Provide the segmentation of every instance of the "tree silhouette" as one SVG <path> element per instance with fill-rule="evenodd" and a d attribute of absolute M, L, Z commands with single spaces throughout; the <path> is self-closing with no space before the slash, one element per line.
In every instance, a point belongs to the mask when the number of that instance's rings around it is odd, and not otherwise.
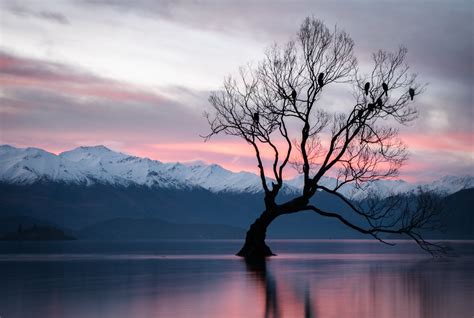
<path fill-rule="evenodd" d="M 313 18 L 305 18 L 295 39 L 282 46 L 274 44 L 266 52 L 264 58 L 258 65 L 241 67 L 237 77 L 229 76 L 224 81 L 222 89 L 211 93 L 209 100 L 212 110 L 205 114 L 211 129 L 205 140 L 217 134 L 236 136 L 246 141 L 254 149 L 264 195 L 265 210 L 249 228 L 244 245 L 237 255 L 252 258 L 274 255 L 265 243 L 266 229 L 278 216 L 305 211 L 312 211 L 323 216 L 337 219 L 348 227 L 371 236 L 383 242 L 383 233 L 406 235 L 413 239 L 424 249 L 432 253 L 443 251 L 441 246 L 422 239 L 421 231 L 432 227 L 437 215 L 436 197 L 429 193 L 420 192 L 416 200 L 409 202 L 399 195 L 392 195 L 382 203 L 370 194 L 364 204 L 357 204 L 341 194 L 341 187 L 350 183 L 360 188 L 373 181 L 397 176 L 399 169 L 407 159 L 406 145 L 398 138 L 397 124 L 405 125 L 416 119 L 417 111 L 412 105 L 415 96 L 423 92 L 423 86 L 416 83 L 416 74 L 409 74 L 409 68 L 405 63 L 406 50 L 403 46 L 393 53 L 380 50 L 373 55 L 373 66 L 368 74 L 362 74 L 353 52 L 354 42 L 347 33 L 336 28 L 332 32 L 320 21 Z M 285 183 L 284 174 L 289 166 L 296 168 L 303 178 L 303 189 L 293 199 L 283 203 L 277 203 L 277 198 Z M 353 100 L 345 112 L 340 110 L 331 110 L 329 104 L 322 99 L 326 90 L 338 87 L 342 90 L 352 89 Z M 343 201 L 361 221 L 354 221 L 338 211 L 326 211 L 318 207 L 318 195 L 321 191 L 332 195 Z M 338 181 L 334 187 L 323 186 L 322 181 L 324 176 L 332 176 Z M 264 160 L 263 151 L 272 152 L 272 161 Z"/>

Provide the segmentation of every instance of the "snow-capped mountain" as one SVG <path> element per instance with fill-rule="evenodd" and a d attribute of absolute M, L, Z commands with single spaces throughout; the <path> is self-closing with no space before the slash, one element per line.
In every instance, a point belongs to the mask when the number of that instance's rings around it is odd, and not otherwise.
<path fill-rule="evenodd" d="M 409 192 L 417 188 L 418 184 L 409 183 L 403 180 L 378 180 L 367 184 L 362 188 L 364 189 L 357 188 L 352 184 L 343 185 L 338 191 L 339 192 L 347 197 L 355 199 L 360 199 L 366 196 L 369 191 L 377 193 L 382 197 L 385 197 L 392 193 L 404 193 Z M 320 181 L 320 185 L 324 186 L 330 189 L 334 189 L 337 185 L 337 179 L 323 176 Z M 303 186 L 303 176 L 301 175 L 293 179 L 287 181 L 287 184 L 293 188 L 301 189 Z"/>
<path fill-rule="evenodd" d="M 391 194 L 404 193 L 412 192 L 420 188 L 426 191 L 433 191 L 442 195 L 448 195 L 459 191 L 463 189 L 474 188 L 474 176 L 447 176 L 429 183 L 413 183 L 402 180 L 379 180 L 368 183 L 362 186 L 362 188 L 358 188 L 353 184 L 346 184 L 337 191 L 349 198 L 356 199 L 363 199 L 369 192 L 373 192 L 377 194 L 381 197 L 386 197 Z M 286 182 L 290 188 L 302 189 L 303 185 L 303 176 L 299 176 Z M 333 189 L 337 184 L 336 178 L 322 177 L 320 184 L 328 188 Z"/>
<path fill-rule="evenodd" d="M 185 189 L 190 188 L 202 188 L 215 192 L 244 192 L 257 193 L 261 189 L 259 176 L 248 172 L 235 173 L 214 164 L 208 165 L 201 162 L 196 162 L 188 164 L 176 163 L 163 163 L 159 161 L 129 155 L 113 151 L 103 146 L 81 147 L 57 155 L 37 148 L 17 148 L 3 144 L 0 148 L 0 181 L 15 184 L 29 184 L 39 181 L 48 181 L 83 184 L 87 185 L 97 183 L 117 185 L 121 186 L 138 185 L 155 186 L 163 188 Z"/>
<path fill-rule="evenodd" d="M 470 176 L 465 176 L 461 177 L 455 176 L 445 176 L 440 179 L 434 181 L 434 182 L 422 185 L 421 186 L 427 190 L 435 191 L 441 193 L 449 194 L 465 189 L 470 188 L 474 188 L 474 177 Z"/>
<path fill-rule="evenodd" d="M 78 165 L 72 163 L 61 157 L 43 150 L 34 148 L 19 149 L 6 145 L 0 146 L 0 181 L 19 184 L 29 184 L 42 179 L 47 179 L 51 181 L 82 183 L 86 183 L 88 180 Z"/>
<path fill-rule="evenodd" d="M 49 181 L 90 185 L 95 183 L 108 184 L 116 186 L 142 185 L 154 187 L 180 189 L 203 188 L 216 193 L 221 192 L 252 193 L 261 192 L 260 178 L 255 174 L 247 172 L 234 173 L 215 164 L 208 165 L 201 162 L 183 163 L 165 163 L 155 160 L 133 156 L 113 151 L 103 146 L 81 147 L 56 155 L 38 148 L 17 148 L 4 144 L 0 149 L 0 182 L 15 184 L 30 184 L 40 181 Z M 383 196 L 393 192 L 402 193 L 411 191 L 420 186 L 429 190 L 433 190 L 445 194 L 450 194 L 465 188 L 474 188 L 474 177 L 470 176 L 460 177 L 448 176 L 427 184 L 411 183 L 401 180 L 382 180 L 371 183 L 367 187 Z M 302 188 L 303 183 L 302 176 L 286 181 L 285 192 L 295 192 Z M 361 198 L 365 192 L 350 185 L 346 185 L 340 191 L 345 195 L 355 198 Z M 336 179 L 325 177 L 321 183 L 330 188 L 335 187 Z"/>

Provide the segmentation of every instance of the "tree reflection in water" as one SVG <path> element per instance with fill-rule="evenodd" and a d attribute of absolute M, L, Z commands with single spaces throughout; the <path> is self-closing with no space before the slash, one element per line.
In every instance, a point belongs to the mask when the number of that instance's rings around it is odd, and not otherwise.
<path fill-rule="evenodd" d="M 473 299 L 474 293 L 472 289 L 473 277 L 473 269 L 466 263 L 453 260 L 428 260 L 402 263 L 381 261 L 371 262 L 362 262 L 306 263 L 303 267 L 296 268 L 275 260 L 246 263 L 247 275 L 254 284 L 250 284 L 248 288 L 256 288 L 250 293 L 261 300 L 261 310 L 266 318 L 275 317 L 403 317 L 423 318 L 428 317 L 436 317 L 463 316 L 474 308 L 469 299 Z"/>
<path fill-rule="evenodd" d="M 285 311 L 280 307 L 284 304 L 279 303 L 278 291 L 275 278 L 270 270 L 269 270 L 265 259 L 261 260 L 255 261 L 245 261 L 246 267 L 253 280 L 257 283 L 257 287 L 264 296 L 265 301 L 264 318 L 273 318 L 284 317 L 283 312 Z M 315 318 L 313 307 L 311 300 L 310 288 L 307 283 L 304 289 L 304 293 L 303 297 L 298 297 L 298 299 L 304 298 L 304 303 L 302 304 L 305 318 Z M 293 290 L 297 295 L 298 293 L 297 287 Z"/>

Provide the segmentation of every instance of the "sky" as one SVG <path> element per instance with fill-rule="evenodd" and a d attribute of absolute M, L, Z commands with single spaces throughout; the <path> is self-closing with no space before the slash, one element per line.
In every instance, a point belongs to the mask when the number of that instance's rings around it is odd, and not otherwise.
<path fill-rule="evenodd" d="M 21 147 L 38 147 L 56 153 L 80 146 L 103 144 L 114 150 L 167 162 L 200 160 L 217 164 L 234 171 L 256 171 L 256 162 L 251 148 L 240 140 L 230 137 L 220 137 L 205 143 L 200 136 L 209 133 L 209 128 L 203 114 L 210 107 L 207 100 L 211 91 L 219 89 L 226 75 L 236 73 L 239 66 L 260 60 L 266 47 L 275 42 L 284 43 L 295 36 L 299 26 L 307 15 L 323 20 L 329 28 L 336 25 L 349 33 L 356 43 L 355 51 L 362 69 L 370 62 L 371 54 L 379 49 L 396 50 L 401 44 L 408 48 L 408 62 L 422 83 L 428 83 L 426 92 L 417 99 L 419 118 L 408 127 L 401 128 L 401 136 L 409 147 L 410 159 L 401 171 L 401 177 L 410 180 L 428 180 L 447 175 L 474 175 L 474 119 L 473 110 L 474 66 L 474 3 L 470 1 L 193 1 L 116 1 L 98 0 L 14 1 L 0 0 L 0 143 Z M 329 93 L 334 107 L 348 101 L 336 93 Z"/>

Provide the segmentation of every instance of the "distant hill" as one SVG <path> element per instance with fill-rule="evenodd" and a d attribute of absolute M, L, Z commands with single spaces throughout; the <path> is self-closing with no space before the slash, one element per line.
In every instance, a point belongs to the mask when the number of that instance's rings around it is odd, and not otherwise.
<path fill-rule="evenodd" d="M 181 224 L 227 224 L 240 227 L 247 227 L 263 209 L 263 201 L 260 194 L 217 194 L 201 189 L 189 190 L 150 188 L 146 186 L 133 186 L 128 187 L 104 185 L 100 184 L 88 186 L 50 182 L 44 182 L 27 185 L 13 185 L 0 183 L 0 218 L 19 216 L 38 219 L 55 224 L 63 228 L 70 228 L 76 230 L 100 222 L 120 218 L 158 218 L 169 222 Z"/>
<path fill-rule="evenodd" d="M 128 240 L 176 239 L 240 239 L 244 237 L 245 229 L 227 225 L 213 224 L 179 224 L 167 222 L 159 219 L 141 219 L 119 218 L 101 222 L 84 228 L 78 231 L 79 238 L 85 239 Z"/>
<path fill-rule="evenodd" d="M 52 225 L 81 238 L 81 236 L 107 239 L 115 236 L 116 229 L 122 228 L 124 232 L 129 231 L 127 238 L 139 237 L 141 230 L 150 237 L 159 237 L 153 232 L 157 229 L 169 234 L 173 225 L 200 225 L 199 230 L 191 227 L 189 237 L 235 238 L 244 237 L 244 231 L 240 237 L 235 228 L 246 229 L 264 209 L 262 195 L 247 193 L 216 193 L 203 189 L 170 189 L 152 188 L 145 186 L 114 186 L 99 184 L 89 186 L 51 182 L 42 182 L 26 185 L 15 185 L 0 183 L 0 216 L 4 221 L 0 220 L 0 236 L 8 227 L 14 231 L 23 222 L 24 227 L 34 225 Z M 346 227 L 336 220 L 322 217 L 311 212 L 305 212 L 279 217 L 268 229 L 268 238 L 368 238 Z M 430 238 L 443 238 L 474 239 L 473 208 L 474 189 L 467 189 L 445 197 L 445 232 L 428 233 Z M 323 209 L 341 212 L 348 218 L 354 221 L 358 219 L 343 203 L 324 193 L 318 193 L 313 200 Z M 213 225 L 219 226 L 226 225 L 232 227 L 220 232 Z M 132 219 L 139 220 L 134 223 L 130 221 L 127 228 L 122 219 Z M 208 234 L 201 231 L 208 225 Z M 23 217 L 24 221 L 15 221 L 19 217 Z M 226 237 L 223 232 L 230 233 Z M 84 228 L 89 230 L 81 233 Z M 283 196 L 282 200 L 290 198 Z"/>
<path fill-rule="evenodd" d="M 63 228 L 78 231 L 83 228 L 94 224 L 119 218 L 144 219 L 158 219 L 177 224 L 224 224 L 246 229 L 264 209 L 262 194 L 236 193 L 215 193 L 202 189 L 186 190 L 151 188 L 144 186 L 123 187 L 97 184 L 89 186 L 47 182 L 28 185 L 13 185 L 0 183 L 0 218 L 17 216 L 21 215 L 30 218 L 40 219 Z M 269 237 L 295 237 L 299 238 L 338 237 L 347 237 L 354 234 L 336 221 L 321 217 L 311 212 L 285 216 L 276 220 L 269 230 Z M 324 193 L 318 193 L 317 198 L 319 205 L 327 209 L 343 210 L 345 205 Z M 283 196 L 281 200 L 290 198 Z"/>
<path fill-rule="evenodd" d="M 434 238 L 453 239 L 474 239 L 474 189 L 465 189 L 446 197 L 444 203 L 444 212 L 442 218 L 444 226 L 441 232 L 435 233 L 430 233 L 429 236 Z"/>

